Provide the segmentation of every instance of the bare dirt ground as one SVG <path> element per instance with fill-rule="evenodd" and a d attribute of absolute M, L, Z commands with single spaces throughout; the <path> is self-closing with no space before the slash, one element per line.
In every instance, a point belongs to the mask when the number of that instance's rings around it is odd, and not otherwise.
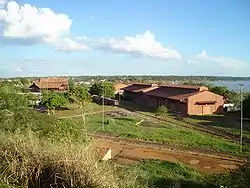
<path fill-rule="evenodd" d="M 178 150 L 174 149 L 161 148 L 152 145 L 150 146 L 144 143 L 138 143 L 140 142 L 134 143 L 130 142 L 124 139 L 120 139 L 113 137 L 103 137 L 103 139 L 100 135 L 92 140 L 92 146 L 94 146 L 101 157 L 103 157 L 110 147 L 112 151 L 112 156 L 118 163 L 124 165 L 133 164 L 143 159 L 155 159 L 164 160 L 172 162 L 176 162 L 184 164 L 201 172 L 208 173 L 215 173 L 224 172 L 233 169 L 237 168 L 237 166 L 246 162 L 246 160 L 242 158 L 231 157 L 227 156 L 210 155 L 206 154 L 187 151 Z"/>

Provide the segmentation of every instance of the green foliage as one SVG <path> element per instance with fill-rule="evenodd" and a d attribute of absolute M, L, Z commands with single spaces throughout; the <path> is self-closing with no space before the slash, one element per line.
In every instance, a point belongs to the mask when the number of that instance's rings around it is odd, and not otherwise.
<path fill-rule="evenodd" d="M 154 160 L 144 160 L 139 163 L 139 164 L 129 167 L 129 170 L 135 170 L 139 176 L 138 179 L 139 182 L 146 187 L 154 188 L 158 188 L 173 187 L 176 183 L 180 183 L 181 187 L 186 187 L 184 188 L 191 187 L 189 188 L 198 187 L 202 187 L 202 183 L 204 180 L 204 175 L 194 170 L 183 165 L 178 163 L 174 163 L 166 161 Z"/>
<path fill-rule="evenodd" d="M 0 110 L 18 111 L 22 110 L 28 107 L 29 102 L 27 96 L 25 95 L 21 95 L 17 94 L 15 89 L 11 87 L 7 86 L 5 87 L 1 87 L 0 90 Z"/>
<path fill-rule="evenodd" d="M 29 80 L 27 78 L 23 77 L 19 79 L 21 80 L 20 81 L 23 86 L 27 86 L 25 85 L 29 84 Z"/>
<path fill-rule="evenodd" d="M 65 106 L 66 105 L 68 101 L 66 97 L 65 98 L 65 94 L 61 93 L 51 92 L 44 92 L 42 98 L 42 105 L 49 109 L 54 109 Z"/>
<path fill-rule="evenodd" d="M 225 86 L 215 86 L 211 88 L 210 91 L 222 96 L 224 96 L 224 98 L 229 98 L 230 94 L 230 90 Z"/>
<path fill-rule="evenodd" d="M 85 103 L 89 102 L 91 101 L 91 97 L 89 93 L 87 88 L 83 86 L 78 86 L 76 87 L 75 87 L 71 94 L 71 95 L 73 98 L 74 100 L 74 98 L 78 101 Z"/>
<path fill-rule="evenodd" d="M 194 130 L 185 128 L 181 123 L 182 122 L 170 123 L 154 122 L 150 121 L 149 126 L 145 125 L 145 121 L 137 126 L 134 125 L 143 119 L 140 118 L 128 117 L 126 119 L 118 118 L 106 117 L 106 120 L 109 120 L 110 124 L 103 129 L 99 129 L 102 122 L 102 115 L 87 115 L 85 127 L 89 132 L 94 132 L 105 133 L 115 135 L 124 138 L 130 138 L 146 140 L 154 141 L 158 142 L 171 144 L 181 146 L 187 148 L 198 148 L 205 151 L 219 151 L 227 153 L 232 153 L 236 154 L 241 155 L 238 143 L 234 143 L 216 136 L 204 133 Z M 250 155 L 250 149 L 249 144 L 244 144 L 242 155 Z M 81 118 L 76 118 L 81 125 L 82 123 Z"/>
<path fill-rule="evenodd" d="M 90 94 L 95 95 L 102 96 L 110 98 L 113 98 L 115 96 L 114 91 L 115 93 L 115 89 L 113 83 L 109 82 L 98 82 L 94 84 L 93 84 L 90 89 Z"/>
<path fill-rule="evenodd" d="M 250 184 L 250 164 L 248 161 L 248 163 L 243 165 L 236 169 L 231 171 L 231 172 L 223 174 L 213 175 L 209 178 L 208 177 L 208 181 L 212 182 L 218 187 L 222 187 L 222 186 L 226 188 L 248 188 Z"/>
<path fill-rule="evenodd" d="M 75 84 L 73 80 L 72 79 L 71 77 L 68 81 L 69 89 L 70 93 L 71 92 L 75 89 Z"/>
<path fill-rule="evenodd" d="M 26 134 L 17 133 L 13 134 L 4 134 L 0 133 L 0 187 L 5 188 L 13 187 L 14 188 L 47 188 L 51 187 L 70 188 L 105 188 L 132 187 L 136 188 L 131 180 L 135 179 L 133 174 L 123 177 L 118 177 L 115 172 L 115 168 L 112 164 L 99 161 L 98 160 L 87 143 L 78 143 L 65 139 L 60 142 L 52 142 L 45 138 L 37 138 L 33 132 L 29 132 Z"/>
<path fill-rule="evenodd" d="M 243 101 L 243 109 L 244 113 L 243 111 L 244 117 L 250 117 L 250 95 L 248 95 L 248 97 L 247 95 Z"/>
<path fill-rule="evenodd" d="M 157 117 L 166 113 L 168 113 L 168 108 L 167 107 L 162 105 L 163 106 L 160 106 L 155 109 L 155 113 L 156 117 Z"/>

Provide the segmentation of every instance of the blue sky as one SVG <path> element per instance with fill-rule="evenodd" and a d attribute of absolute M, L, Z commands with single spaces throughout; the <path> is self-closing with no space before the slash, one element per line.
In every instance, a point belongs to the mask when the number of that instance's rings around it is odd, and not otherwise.
<path fill-rule="evenodd" d="M 124 74 L 185 75 L 210 75 L 249 76 L 250 66 L 250 0 L 222 0 L 218 1 L 212 0 L 207 1 L 193 0 L 139 0 L 135 1 L 129 0 L 125 1 L 109 0 L 104 1 L 96 0 L 48 1 L 29 0 L 9 1 L 0 0 L 2 7 L 0 14 L 0 77 L 62 75 L 105 75 Z"/>

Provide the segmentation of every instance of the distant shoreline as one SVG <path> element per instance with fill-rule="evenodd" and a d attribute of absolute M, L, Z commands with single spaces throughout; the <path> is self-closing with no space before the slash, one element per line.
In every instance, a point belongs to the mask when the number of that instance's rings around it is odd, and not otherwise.
<path fill-rule="evenodd" d="M 64 76 L 76 79 L 89 79 L 94 78 L 92 79 L 104 78 L 108 79 L 109 78 L 126 79 L 135 78 L 139 78 L 157 80 L 163 80 L 161 79 L 172 81 L 194 80 L 195 81 L 250 81 L 250 77 L 242 77 L 222 76 L 189 76 L 169 75 L 79 75 L 75 76 L 65 75 L 50 75 L 46 76 L 28 76 L 25 78 L 33 79 L 43 77 L 59 77 Z M 18 79 L 22 77 L 10 77 L 8 78 L 0 78 L 1 79 Z"/>

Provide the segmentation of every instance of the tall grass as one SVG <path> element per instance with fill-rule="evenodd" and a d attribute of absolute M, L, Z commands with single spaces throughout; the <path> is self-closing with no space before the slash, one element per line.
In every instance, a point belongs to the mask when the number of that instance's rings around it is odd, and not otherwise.
<path fill-rule="evenodd" d="M 90 144 L 78 144 L 67 140 L 63 142 L 52 143 L 46 139 L 39 139 L 31 132 L 24 134 L 0 134 L 0 182 L 13 187 L 36 188 L 54 187 L 61 188 L 69 187 L 74 188 L 102 188 L 135 187 L 135 174 L 127 175 L 123 178 L 119 178 L 115 173 L 116 167 L 105 162 L 100 162 L 89 145 Z"/>

